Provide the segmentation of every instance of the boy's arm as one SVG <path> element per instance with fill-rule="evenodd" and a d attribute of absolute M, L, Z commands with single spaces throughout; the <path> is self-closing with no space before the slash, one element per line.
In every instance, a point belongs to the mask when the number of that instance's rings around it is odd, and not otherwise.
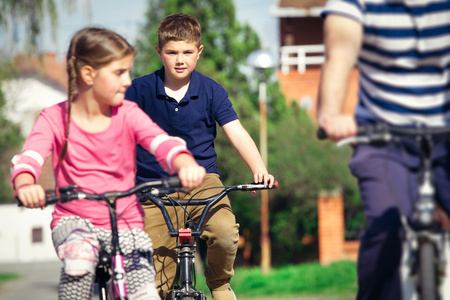
<path fill-rule="evenodd" d="M 274 182 L 274 176 L 268 173 L 267 169 L 260 154 L 256 145 L 251 137 L 241 124 L 239 120 L 234 120 L 222 126 L 223 131 L 233 146 L 237 151 L 242 159 L 246 164 L 249 168 L 253 174 L 254 178 L 254 182 L 263 182 L 271 187 Z"/>

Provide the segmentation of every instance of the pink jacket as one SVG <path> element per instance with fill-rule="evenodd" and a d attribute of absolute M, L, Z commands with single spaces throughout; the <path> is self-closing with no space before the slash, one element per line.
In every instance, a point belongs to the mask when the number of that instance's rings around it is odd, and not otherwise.
<path fill-rule="evenodd" d="M 41 173 L 44 162 L 51 155 L 56 184 L 56 188 L 74 184 L 89 193 L 101 193 L 112 190 L 121 191 L 129 189 L 135 185 L 136 158 L 136 143 L 140 145 L 156 157 L 161 166 L 171 174 L 174 174 L 174 158 L 181 153 L 190 153 L 187 149 L 184 141 L 179 138 L 169 136 L 140 109 L 135 103 L 125 100 L 121 105 L 112 108 L 111 124 L 105 131 L 93 133 L 85 131 L 77 126 L 72 119 L 70 127 L 67 154 L 65 160 L 60 164 L 58 160 L 65 138 L 65 129 L 67 121 L 67 101 L 58 104 L 43 110 L 26 141 L 21 154 L 15 155 L 12 161 L 12 183 L 17 175 L 23 172 L 27 172 L 33 175 L 36 181 Z M 51 225 L 52 229 L 62 216 L 78 216 L 88 219 L 96 226 L 109 229 L 110 225 L 108 210 L 104 203 L 88 200 L 77 200 L 62 204 L 56 204 Z M 118 220 L 119 228 L 143 228 L 143 211 L 135 196 L 119 199 L 117 203 Z"/>

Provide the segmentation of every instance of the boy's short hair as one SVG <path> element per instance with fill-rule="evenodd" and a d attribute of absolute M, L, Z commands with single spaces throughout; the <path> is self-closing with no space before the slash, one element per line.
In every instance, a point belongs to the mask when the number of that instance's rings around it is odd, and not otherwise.
<path fill-rule="evenodd" d="M 162 20 L 158 27 L 158 45 L 161 50 L 167 42 L 172 41 L 184 41 L 194 43 L 198 49 L 201 45 L 201 27 L 199 23 L 195 17 L 186 14 L 180 13 L 176 13 L 167 16 Z"/>

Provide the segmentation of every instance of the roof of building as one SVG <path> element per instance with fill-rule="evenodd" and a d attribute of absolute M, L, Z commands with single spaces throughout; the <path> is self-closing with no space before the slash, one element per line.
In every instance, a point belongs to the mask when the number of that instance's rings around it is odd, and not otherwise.
<path fill-rule="evenodd" d="M 17 124 L 20 124 L 21 131 L 24 136 L 28 135 L 40 111 L 44 108 L 65 100 L 67 96 L 66 88 L 68 84 L 68 79 L 65 62 L 58 61 L 54 54 L 43 54 L 41 57 L 20 55 L 14 59 L 14 66 L 18 69 L 19 77 L 3 81 L 1 87 L 6 99 L 6 115 L 8 119 Z"/>
<path fill-rule="evenodd" d="M 296 8 L 301 8 L 308 9 L 313 7 L 317 7 L 324 6 L 327 1 L 328 0 L 279 0 L 278 6 L 283 8 L 287 7 Z"/>
<path fill-rule="evenodd" d="M 37 75 L 43 79 L 48 81 L 60 89 L 66 90 L 68 85 L 68 77 L 66 69 L 66 65 L 65 61 L 59 61 L 54 53 L 46 53 L 39 57 L 35 56 L 19 55 L 14 58 L 14 63 L 15 67 L 20 71 L 21 77 L 33 77 Z"/>
<path fill-rule="evenodd" d="M 278 0 L 276 4 L 271 7 L 270 11 L 272 15 L 279 17 L 301 17 L 320 16 L 321 11 L 327 0 Z"/>

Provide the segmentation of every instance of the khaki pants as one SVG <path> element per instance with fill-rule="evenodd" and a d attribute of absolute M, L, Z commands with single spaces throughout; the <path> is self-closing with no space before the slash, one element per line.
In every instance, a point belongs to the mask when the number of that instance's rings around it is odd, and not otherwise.
<path fill-rule="evenodd" d="M 229 286 L 231 278 L 234 274 L 233 266 L 238 246 L 239 232 L 239 224 L 236 223 L 235 217 L 232 211 L 228 197 L 224 197 L 216 205 L 211 208 L 203 226 L 201 238 L 205 240 L 208 246 L 207 255 L 207 266 L 205 270 L 205 275 L 208 286 L 212 291 L 217 291 L 226 290 Z M 148 202 L 142 204 L 145 212 L 145 230 L 149 235 L 153 243 L 154 251 L 154 263 L 156 271 L 156 280 L 162 299 L 168 290 L 173 288 L 176 266 L 175 238 L 168 235 L 168 229 L 159 208 Z M 222 186 L 222 184 L 217 174 L 207 174 L 206 178 L 201 187 L 192 191 L 191 195 L 204 188 Z M 195 223 L 199 218 L 204 206 L 189 206 L 188 210 Z M 209 189 L 196 195 L 195 198 L 207 198 L 221 191 L 221 189 Z M 173 207 L 166 207 L 173 223 L 176 228 L 176 220 L 175 211 Z M 183 226 L 184 215 L 182 209 L 178 208 L 177 210 L 180 226 Z M 181 199 L 188 198 L 191 196 L 180 193 L 171 196 L 176 199 Z"/>

